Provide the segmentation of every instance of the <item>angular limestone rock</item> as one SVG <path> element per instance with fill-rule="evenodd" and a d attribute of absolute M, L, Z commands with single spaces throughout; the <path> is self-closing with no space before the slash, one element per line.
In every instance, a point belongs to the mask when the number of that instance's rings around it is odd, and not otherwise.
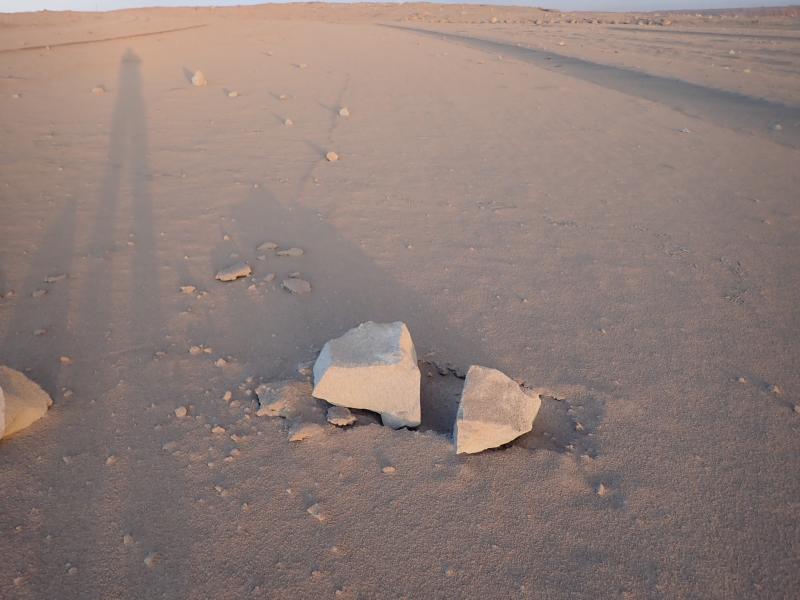
<path fill-rule="evenodd" d="M 8 367 L 0 366 L 0 439 L 27 427 L 44 415 L 52 404 L 52 400 L 42 388 L 22 373 Z"/>
<path fill-rule="evenodd" d="M 454 429 L 454 437 L 457 453 L 475 453 L 507 443 L 530 431 L 541 404 L 540 396 L 526 394 L 518 384 L 501 372 L 494 369 L 473 365 L 468 371 L 461 397 Z"/>
<path fill-rule="evenodd" d="M 394 428 L 419 426 L 421 420 L 420 397 L 420 376 L 415 349 L 408 329 L 403 322 L 380 324 L 369 321 L 362 324 L 339 337 L 326 343 L 314 365 L 313 371 L 315 384 L 313 395 L 335 405 L 370 410 L 381 414 L 384 425 Z"/>
<path fill-rule="evenodd" d="M 193 75 L 191 79 L 192 84 L 199 87 L 202 86 L 206 86 L 208 82 L 205 76 L 202 72 L 198 70 Z"/>
<path fill-rule="evenodd" d="M 300 278 L 293 277 L 282 281 L 280 286 L 284 289 L 295 295 L 300 295 L 310 293 L 312 288 L 309 282 Z"/>
<path fill-rule="evenodd" d="M 216 274 L 216 279 L 224 282 L 233 281 L 239 278 L 249 276 L 252 272 L 251 266 L 243 262 L 240 262 L 223 269 Z"/>

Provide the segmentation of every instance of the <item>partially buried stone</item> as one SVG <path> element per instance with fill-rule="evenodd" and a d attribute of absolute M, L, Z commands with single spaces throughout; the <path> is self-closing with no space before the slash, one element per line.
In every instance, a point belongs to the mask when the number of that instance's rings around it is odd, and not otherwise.
<path fill-rule="evenodd" d="M 208 82 L 205 76 L 201 71 L 197 70 L 192 76 L 191 81 L 194 86 L 206 86 Z"/>
<path fill-rule="evenodd" d="M 233 281 L 239 278 L 248 276 L 253 272 L 249 265 L 243 262 L 240 262 L 223 269 L 216 274 L 216 279 L 224 282 Z"/>
<path fill-rule="evenodd" d="M 282 281 L 281 286 L 286 290 L 293 294 L 300 295 L 312 292 L 311 291 L 311 286 L 309 282 L 303 279 L 297 278 L 290 278 Z"/>
<path fill-rule="evenodd" d="M 335 405 L 369 410 L 380 413 L 384 425 L 394 428 L 419 426 L 421 420 L 420 397 L 420 376 L 415 349 L 408 328 L 401 322 L 381 324 L 370 321 L 362 324 L 339 337 L 326 343 L 313 367 L 315 386 L 313 392 L 314 396 Z"/>
<path fill-rule="evenodd" d="M 327 411 L 326 418 L 328 422 L 336 426 L 343 427 L 353 424 L 356 420 L 356 418 L 347 407 L 339 406 L 331 406 Z"/>
<path fill-rule="evenodd" d="M 468 371 L 462 392 L 454 429 L 454 437 L 457 453 L 475 453 L 505 444 L 530 431 L 541 404 L 540 396 L 524 392 L 518 384 L 501 372 L 494 369 L 473 365 Z"/>
<path fill-rule="evenodd" d="M 52 404 L 51 398 L 41 387 L 22 373 L 8 367 L 0 366 L 0 438 L 9 436 L 27 427 L 44 415 Z"/>
<path fill-rule="evenodd" d="M 278 248 L 278 244 L 273 242 L 267 241 L 268 242 L 264 242 L 257 247 L 257 251 L 265 251 L 274 250 Z"/>
<path fill-rule="evenodd" d="M 294 442 L 303 441 L 313 437 L 317 437 L 325 433 L 323 427 L 315 423 L 308 423 L 300 422 L 292 425 L 289 430 L 289 441 Z"/>
<path fill-rule="evenodd" d="M 304 255 L 304 250 L 300 248 L 293 247 L 288 249 L 278 251 L 276 255 L 283 257 L 298 257 Z"/>

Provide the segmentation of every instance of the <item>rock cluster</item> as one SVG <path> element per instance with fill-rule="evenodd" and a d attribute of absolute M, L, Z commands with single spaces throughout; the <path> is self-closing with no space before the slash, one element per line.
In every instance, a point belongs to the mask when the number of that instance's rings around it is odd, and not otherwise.
<path fill-rule="evenodd" d="M 341 427 L 353 424 L 358 419 L 348 409 L 364 409 L 380 414 L 383 424 L 391 428 L 414 427 L 421 425 L 420 381 L 421 377 L 414 345 L 407 327 L 403 322 L 377 323 L 369 321 L 326 343 L 313 366 L 313 388 L 311 395 L 330 404 L 325 416 L 328 423 Z M 521 388 L 516 382 L 497 370 L 473 365 L 467 373 L 454 426 L 454 440 L 457 453 L 476 453 L 508 443 L 531 430 L 541 404 L 540 397 Z M 306 384 L 283 382 L 278 384 L 261 386 L 257 391 L 260 403 L 259 416 L 278 416 L 295 420 L 289 439 L 300 440 L 319 432 L 319 426 L 310 431 L 300 426 L 302 422 L 321 421 L 316 413 L 310 418 L 299 418 L 300 398 L 307 397 Z"/>

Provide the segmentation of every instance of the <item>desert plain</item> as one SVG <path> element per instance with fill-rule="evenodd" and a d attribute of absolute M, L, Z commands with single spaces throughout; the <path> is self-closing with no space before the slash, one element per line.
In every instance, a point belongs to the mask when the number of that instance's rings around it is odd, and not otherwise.
<path fill-rule="evenodd" d="M 49 392 L 54 404 L 41 420 L 0 442 L 0 598 L 556 598 L 797 598 L 800 580 L 800 12 L 796 9 L 620 14 L 466 5 L 300 5 L 223 8 L 146 9 L 99 13 L 0 14 L 0 363 L 23 372 Z M 258 415 L 258 385 L 305 378 L 324 342 L 367 320 L 408 324 L 422 373 L 422 424 L 394 431 L 364 412 L 350 427 L 328 427 L 306 440 L 290 442 L 284 421 Z M 474 364 L 495 368 L 543 392 L 533 430 L 507 446 L 473 455 L 456 455 L 451 438 L 453 409 L 465 370 Z M 223 283 L 214 275 L 235 263 L 247 262 L 251 275 Z"/>

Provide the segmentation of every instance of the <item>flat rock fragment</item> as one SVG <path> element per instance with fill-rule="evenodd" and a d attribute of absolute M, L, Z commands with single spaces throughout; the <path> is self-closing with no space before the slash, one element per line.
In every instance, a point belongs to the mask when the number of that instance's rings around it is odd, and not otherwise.
<path fill-rule="evenodd" d="M 419 426 L 421 420 L 420 397 L 420 376 L 415 349 L 408 328 L 401 322 L 382 324 L 369 321 L 326 343 L 314 365 L 314 396 L 335 405 L 369 410 L 380 413 L 384 425 L 394 428 Z"/>
<path fill-rule="evenodd" d="M 252 269 L 247 263 L 239 262 L 225 268 L 218 272 L 215 277 L 218 280 L 226 282 L 235 280 L 242 277 L 247 277 L 252 273 Z"/>
<path fill-rule="evenodd" d="M 286 279 L 281 282 L 281 287 L 293 294 L 300 295 L 312 292 L 311 291 L 311 286 L 309 282 L 303 279 L 294 277 Z"/>
<path fill-rule="evenodd" d="M 27 427 L 44 415 L 52 404 L 52 400 L 46 392 L 37 384 L 20 372 L 5 366 L 0 366 L 0 438 L 9 436 Z"/>
<path fill-rule="evenodd" d="M 468 371 L 462 392 L 454 429 L 454 437 L 457 453 L 475 453 L 505 444 L 530 431 L 541 404 L 539 395 L 525 393 L 517 383 L 498 370 L 474 365 Z"/>

